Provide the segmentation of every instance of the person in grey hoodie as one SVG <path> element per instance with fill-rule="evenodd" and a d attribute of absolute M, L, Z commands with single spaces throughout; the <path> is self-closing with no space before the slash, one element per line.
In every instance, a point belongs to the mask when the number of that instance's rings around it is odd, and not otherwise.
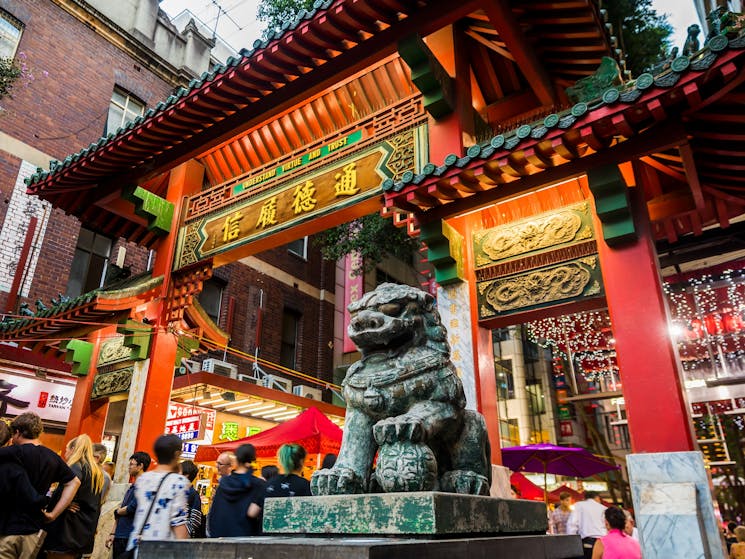
<path fill-rule="evenodd" d="M 256 458 L 255 448 L 249 444 L 243 444 L 235 451 L 238 465 L 231 475 L 222 477 L 213 497 L 211 506 L 208 516 L 208 537 L 234 537 L 260 535 L 262 527 L 262 514 L 265 483 L 261 478 L 254 476 L 252 464 Z"/>

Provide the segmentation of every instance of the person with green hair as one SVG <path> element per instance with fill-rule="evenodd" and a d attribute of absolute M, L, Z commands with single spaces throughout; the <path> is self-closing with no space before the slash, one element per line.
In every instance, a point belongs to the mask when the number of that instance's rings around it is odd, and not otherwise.
<path fill-rule="evenodd" d="M 277 456 L 278 461 L 282 474 L 274 477 L 267 484 L 265 491 L 265 498 L 278 497 L 311 496 L 310 485 L 309 481 L 302 477 L 302 473 L 307 452 L 301 445 L 295 444 L 284 444 L 279 448 Z"/>

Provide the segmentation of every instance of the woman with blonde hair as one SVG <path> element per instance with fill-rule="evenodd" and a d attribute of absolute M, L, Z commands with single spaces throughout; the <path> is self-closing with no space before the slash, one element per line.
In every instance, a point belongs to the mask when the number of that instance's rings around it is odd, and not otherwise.
<path fill-rule="evenodd" d="M 88 435 L 82 434 L 70 441 L 66 446 L 65 455 L 67 463 L 80 480 L 80 486 L 71 504 L 55 521 L 48 525 L 46 538 L 44 545 L 48 559 L 75 559 L 92 552 L 96 528 L 100 512 L 101 498 L 104 486 L 104 475 L 94 457 L 92 441 Z M 55 491 L 49 506 L 53 505 L 58 496 Z"/>

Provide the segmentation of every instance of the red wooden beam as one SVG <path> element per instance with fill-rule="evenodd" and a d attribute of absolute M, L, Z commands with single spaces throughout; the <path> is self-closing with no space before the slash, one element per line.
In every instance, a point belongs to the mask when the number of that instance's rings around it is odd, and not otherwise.
<path fill-rule="evenodd" d="M 706 207 L 698 173 L 690 144 L 686 142 L 678 147 L 686 177 L 697 209 L 702 210 Z"/>
<path fill-rule="evenodd" d="M 536 55 L 532 46 L 528 41 L 513 13 L 509 3 L 505 0 L 483 0 L 481 6 L 492 24 L 499 33 L 500 38 L 504 41 L 509 51 L 543 106 L 550 106 L 556 104 L 556 96 L 549 76 Z"/>

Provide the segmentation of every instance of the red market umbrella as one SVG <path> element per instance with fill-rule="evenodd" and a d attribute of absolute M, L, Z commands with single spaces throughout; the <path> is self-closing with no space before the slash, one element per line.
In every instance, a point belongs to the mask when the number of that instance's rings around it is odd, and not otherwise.
<path fill-rule="evenodd" d="M 310 407 L 295 418 L 277 426 L 252 436 L 232 441 L 211 445 L 200 445 L 197 449 L 195 461 L 200 462 L 210 462 L 216 460 L 221 452 L 233 451 L 243 444 L 250 443 L 255 447 L 258 458 L 270 458 L 275 456 L 280 446 L 287 443 L 294 443 L 302 445 L 308 454 L 322 454 L 333 453 L 338 454 L 340 448 L 342 436 L 342 430 L 315 407 Z"/>
<path fill-rule="evenodd" d="M 549 492 L 549 498 L 551 501 L 554 497 L 558 502 L 560 494 L 565 492 L 570 494 L 572 499 L 576 502 L 584 500 L 584 494 L 566 485 L 561 485 L 561 486 Z"/>
<path fill-rule="evenodd" d="M 583 448 L 575 447 L 564 447 L 545 443 L 503 448 L 502 453 L 502 463 L 513 471 L 544 473 L 544 489 L 546 477 L 548 473 L 579 478 L 585 478 L 606 471 L 618 469 L 620 467 L 610 463 L 596 456 Z M 544 491 L 545 501 L 548 505 L 548 492 Z"/>
<path fill-rule="evenodd" d="M 522 474 L 523 473 L 515 472 L 510 475 L 510 483 L 516 487 L 519 492 L 519 497 L 524 499 L 543 502 L 545 500 L 544 489 L 538 486 Z M 549 493 L 549 501 L 555 501 L 551 497 Z"/>

